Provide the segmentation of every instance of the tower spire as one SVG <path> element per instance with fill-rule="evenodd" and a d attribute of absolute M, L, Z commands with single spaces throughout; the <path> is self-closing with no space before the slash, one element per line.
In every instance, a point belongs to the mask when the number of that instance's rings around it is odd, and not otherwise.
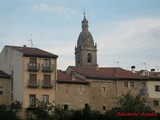
<path fill-rule="evenodd" d="M 83 11 L 85 17 L 85 8 L 83 8 Z"/>
<path fill-rule="evenodd" d="M 85 10 L 84 8 L 83 10 L 84 18 L 82 22 L 82 30 L 88 30 L 88 20 L 86 19 Z"/>

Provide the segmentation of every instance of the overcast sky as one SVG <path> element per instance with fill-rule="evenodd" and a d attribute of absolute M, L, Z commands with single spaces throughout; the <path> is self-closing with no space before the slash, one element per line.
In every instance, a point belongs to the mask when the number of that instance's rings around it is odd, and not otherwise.
<path fill-rule="evenodd" d="M 75 65 L 74 49 L 77 43 L 78 37 L 81 31 L 81 22 L 83 19 L 83 9 L 85 8 L 86 17 L 89 22 L 89 30 L 92 34 L 95 42 L 97 43 L 98 49 L 98 63 L 100 67 L 116 67 L 118 66 L 128 70 L 132 65 L 136 66 L 136 69 L 148 69 L 155 68 L 157 71 L 160 66 L 160 0 L 0 0 L 0 52 L 5 45 L 12 45 L 23 46 L 24 44 L 31 47 L 30 39 L 34 40 L 33 41 L 33 46 L 50 52 L 59 56 L 57 60 L 58 60 L 58 68 L 64 70 L 70 65 Z"/>

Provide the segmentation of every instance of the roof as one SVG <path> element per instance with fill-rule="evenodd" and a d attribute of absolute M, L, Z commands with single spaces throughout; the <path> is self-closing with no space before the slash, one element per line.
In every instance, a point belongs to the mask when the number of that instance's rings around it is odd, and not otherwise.
<path fill-rule="evenodd" d="M 54 54 L 48 52 L 37 48 L 31 47 L 27 47 L 24 45 L 23 47 L 17 46 L 6 46 L 4 47 L 9 47 L 13 49 L 22 53 L 24 57 L 25 56 L 34 57 L 38 57 L 53 58 L 57 58 L 58 56 Z"/>
<path fill-rule="evenodd" d="M 136 74 L 140 75 L 145 76 L 151 79 L 160 79 L 160 72 L 151 71 L 143 70 L 139 70 L 141 71 L 136 71 Z"/>
<path fill-rule="evenodd" d="M 87 81 L 83 79 L 76 77 L 75 80 L 72 80 L 71 76 L 67 74 L 66 73 L 61 71 L 57 71 L 57 82 L 60 83 L 65 83 L 78 84 L 89 84 L 89 81 Z"/>
<path fill-rule="evenodd" d="M 0 78 L 10 78 L 10 75 L 9 75 L 4 72 L 0 70 Z"/>
<path fill-rule="evenodd" d="M 144 76 L 143 76 L 133 73 L 130 71 L 123 69 L 119 67 L 111 67 L 113 68 L 105 67 L 96 68 L 88 67 L 70 66 L 68 66 L 72 69 L 76 71 L 76 72 L 85 76 L 88 78 L 95 79 L 121 79 L 126 80 L 124 79 L 129 80 L 129 79 L 132 80 L 137 80 L 142 79 L 140 80 L 144 79 L 142 80 L 148 79 Z"/>

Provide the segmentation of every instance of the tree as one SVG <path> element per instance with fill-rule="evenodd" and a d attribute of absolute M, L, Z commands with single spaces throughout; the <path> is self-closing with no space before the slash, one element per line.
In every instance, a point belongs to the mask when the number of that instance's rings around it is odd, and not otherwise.
<path fill-rule="evenodd" d="M 9 107 L 9 108 L 5 105 L 0 105 L 0 120 L 22 120 L 20 118 L 17 114 L 18 110 L 12 109 Z"/>
<path fill-rule="evenodd" d="M 144 99 L 142 99 L 140 95 L 135 96 L 135 97 L 130 94 L 132 93 L 128 92 L 124 95 L 122 95 L 119 99 L 118 104 L 119 102 L 119 107 L 114 108 L 110 111 L 106 113 L 106 118 L 110 119 L 123 120 L 140 120 L 138 119 L 145 120 L 152 120 L 156 119 L 156 114 L 150 107 L 145 105 L 145 103 Z"/>
<path fill-rule="evenodd" d="M 50 103 L 45 103 L 41 101 L 37 100 L 36 101 L 36 106 L 32 112 L 33 112 L 34 116 L 32 116 L 32 119 L 35 120 L 33 119 L 38 120 L 52 120 L 52 114 L 50 113 L 52 113 L 54 109 L 54 105 Z"/>

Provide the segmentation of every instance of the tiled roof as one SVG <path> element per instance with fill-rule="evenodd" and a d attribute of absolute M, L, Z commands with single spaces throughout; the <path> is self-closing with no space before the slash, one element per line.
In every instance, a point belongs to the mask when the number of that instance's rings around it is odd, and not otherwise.
<path fill-rule="evenodd" d="M 7 47 L 11 47 L 11 48 L 20 52 L 23 53 L 23 56 L 38 57 L 55 58 L 59 57 L 56 55 L 43 50 L 37 48 L 22 46 L 24 47 L 16 46 L 4 46 Z"/>
<path fill-rule="evenodd" d="M 160 79 L 160 72 L 151 71 L 143 70 L 139 70 L 141 71 L 137 71 L 135 72 L 139 75 L 145 76 L 151 79 L 157 79 L 155 78 Z"/>
<path fill-rule="evenodd" d="M 78 73 L 84 75 L 88 78 L 97 79 L 133 79 L 131 80 L 135 79 L 133 80 L 144 79 L 148 79 L 144 76 L 143 76 L 133 73 L 130 71 L 117 67 L 113 67 L 111 68 L 107 67 L 93 68 L 85 67 L 81 67 L 69 66 L 70 68 L 74 70 Z"/>
<path fill-rule="evenodd" d="M 10 76 L 2 71 L 0 69 L 0 78 L 10 78 Z"/>
<path fill-rule="evenodd" d="M 71 76 L 67 74 L 66 73 L 61 71 L 57 71 L 57 82 L 60 83 L 66 83 L 79 84 L 89 84 L 89 81 L 87 81 L 83 79 L 76 77 L 75 80 L 72 80 Z"/>

